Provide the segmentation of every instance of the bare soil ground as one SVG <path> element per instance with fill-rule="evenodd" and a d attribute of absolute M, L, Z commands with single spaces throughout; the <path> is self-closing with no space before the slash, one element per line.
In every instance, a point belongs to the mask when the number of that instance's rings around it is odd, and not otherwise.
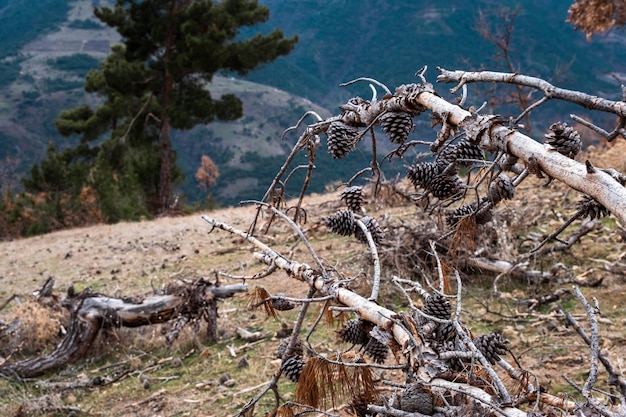
<path fill-rule="evenodd" d="M 74 407 L 85 415 L 106 416 L 232 416 L 268 381 L 280 362 L 273 355 L 280 341 L 276 333 L 293 325 L 298 309 L 281 313 L 279 321 L 267 318 L 262 310 L 248 310 L 249 295 L 239 295 L 220 304 L 220 340 L 209 344 L 203 334 L 189 330 L 168 350 L 162 332 L 169 329 L 166 325 L 103 333 L 91 357 L 30 383 L 20 384 L 0 380 L 0 415 L 64 415 Z M 183 217 L 163 218 L 145 222 L 95 226 L 0 243 L 0 304 L 16 293 L 17 297 L 0 311 L 0 325 L 19 319 L 29 338 L 13 357 L 49 351 L 59 341 L 67 313 L 47 311 L 32 301 L 31 294 L 53 275 L 60 297 L 72 284 L 78 292 L 88 287 L 111 296 L 142 296 L 178 278 L 216 277 L 216 271 L 246 276 L 264 269 L 253 261 L 253 248 L 239 238 L 209 227 L 198 214 Z M 573 313 L 586 325 L 582 309 L 570 294 L 530 312 L 521 301 L 553 293 L 560 288 L 571 289 L 571 285 L 556 274 L 554 280 L 537 285 L 505 276 L 498 278 L 500 296 L 493 295 L 494 274 L 477 270 L 464 276 L 463 317 L 477 335 L 497 327 L 511 340 L 511 348 L 525 368 L 534 373 L 550 393 L 573 393 L 561 376 L 566 375 L 582 385 L 588 372 L 589 350 L 555 312 L 557 305 Z M 579 282 L 603 278 L 599 286 L 582 288 L 586 298 L 597 297 L 601 310 L 602 350 L 622 373 L 626 364 L 626 290 L 626 252 L 624 229 L 607 217 L 599 229 L 586 236 L 572 249 L 548 254 L 530 266 L 543 270 L 561 262 Z M 531 179 L 519 186 L 517 198 L 498 209 L 499 225 L 509 232 L 512 249 L 502 250 L 503 258 L 536 244 L 536 237 L 550 233 L 575 211 L 573 204 L 580 196 L 558 184 L 542 187 L 544 180 Z M 342 206 L 337 192 L 305 198 L 308 220 L 303 229 L 319 256 L 351 278 L 363 273 L 356 281 L 355 290 L 366 295 L 371 268 L 365 247 L 346 238 L 327 233 L 319 221 Z M 428 220 L 421 210 L 412 205 L 394 203 L 390 198 L 367 204 L 367 210 L 384 224 Z M 279 222 L 266 234 L 257 237 L 293 260 L 311 262 L 310 256 L 290 228 Z M 301 298 L 307 288 L 280 271 L 263 280 L 247 282 L 251 290 L 260 284 L 270 291 Z M 241 229 L 247 229 L 256 213 L 253 207 L 222 209 L 206 214 Z M 611 149 L 591 154 L 591 160 L 624 171 L 625 140 Z M 331 352 L 337 349 L 335 328 L 321 327 L 310 340 L 319 352 Z M 383 283 L 381 302 L 399 310 L 406 309 L 406 301 L 388 284 Z M 76 389 L 71 385 L 99 376 L 110 378 L 122 376 L 116 383 L 96 388 Z M 237 327 L 266 334 L 260 342 L 248 343 L 237 337 Z M 271 394 L 261 401 L 255 411 L 259 416 L 272 409 L 275 400 Z M 295 385 L 283 379 L 280 384 L 282 399 L 290 399 Z M 379 378 L 394 379 L 394 373 L 386 370 Z M 318 311 L 314 308 L 306 325 L 310 327 Z M 392 276 L 396 271 L 385 269 L 382 277 Z M 226 285 L 234 281 L 221 276 L 220 281 Z"/>

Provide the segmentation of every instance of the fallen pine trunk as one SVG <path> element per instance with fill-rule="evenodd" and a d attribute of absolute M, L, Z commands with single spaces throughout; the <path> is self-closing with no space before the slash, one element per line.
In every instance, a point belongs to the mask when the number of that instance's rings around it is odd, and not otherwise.
<path fill-rule="evenodd" d="M 66 335 L 62 342 L 49 354 L 14 362 L 7 362 L 0 364 L 0 374 L 19 379 L 37 377 L 53 369 L 61 367 L 82 358 L 87 355 L 100 331 L 112 328 L 127 327 L 131 328 L 162 323 L 174 320 L 181 320 L 182 326 L 177 326 L 172 335 L 168 336 L 168 343 L 172 342 L 177 336 L 180 329 L 189 321 L 203 319 L 208 323 L 208 336 L 211 340 L 216 338 L 217 301 L 248 290 L 246 284 L 238 284 L 220 287 L 202 279 L 193 281 L 179 280 L 169 285 L 163 294 L 159 294 L 140 299 L 134 298 L 115 298 L 85 290 L 78 294 L 69 293 L 63 301 L 64 305 L 71 311 L 70 324 Z"/>

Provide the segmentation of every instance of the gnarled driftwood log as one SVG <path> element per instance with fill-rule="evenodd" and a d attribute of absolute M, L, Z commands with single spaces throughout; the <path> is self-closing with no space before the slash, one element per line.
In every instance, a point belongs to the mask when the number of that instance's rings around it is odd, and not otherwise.
<path fill-rule="evenodd" d="M 36 377 L 86 356 L 100 331 L 104 329 L 124 327 L 136 327 L 161 323 L 180 319 L 184 321 L 203 319 L 208 323 L 208 338 L 216 339 L 217 300 L 231 297 L 237 293 L 247 291 L 245 283 L 219 287 L 203 279 L 193 281 L 179 280 L 167 286 L 164 293 L 142 298 L 116 298 L 91 292 L 89 289 L 74 295 L 71 290 L 63 302 L 71 312 L 70 324 L 66 335 L 62 342 L 48 354 L 19 361 L 0 363 L 0 374 L 20 379 Z M 179 328 L 167 338 L 169 344 L 177 337 Z"/>

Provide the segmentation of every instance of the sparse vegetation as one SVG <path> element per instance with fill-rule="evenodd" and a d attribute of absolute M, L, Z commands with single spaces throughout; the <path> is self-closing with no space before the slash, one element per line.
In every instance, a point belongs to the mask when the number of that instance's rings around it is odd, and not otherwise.
<path fill-rule="evenodd" d="M 479 252 L 482 260 L 496 256 L 513 263 L 517 251 L 530 241 L 533 248 L 575 210 L 575 199 L 563 184 L 555 182 L 536 193 L 542 179 L 529 177 L 515 187 L 515 198 L 498 207 L 486 226 L 466 230 L 474 239 L 475 247 L 461 246 L 466 253 L 441 251 L 447 283 L 454 268 L 462 274 L 463 321 L 479 335 L 497 331 L 510 341 L 507 350 L 525 353 L 518 359 L 524 371 L 537 375 L 542 386 L 568 368 L 567 374 L 582 385 L 586 377 L 588 350 L 582 345 L 565 353 L 558 348 L 581 341 L 566 325 L 562 311 L 581 312 L 570 289 L 571 282 L 584 287 L 587 298 L 593 295 L 603 303 L 619 302 L 612 293 L 621 282 L 610 270 L 598 271 L 593 259 L 604 256 L 613 271 L 623 270 L 617 254 L 624 252 L 620 227 L 592 227 L 575 246 L 542 253 L 523 274 L 490 272 L 486 261 L 482 266 L 471 262 Z M 160 333 L 117 331 L 117 337 L 103 339 L 94 363 L 84 362 L 68 370 L 74 399 L 71 404 L 81 410 L 104 403 L 111 407 L 111 397 L 124 391 L 119 410 L 129 407 L 137 414 L 156 408 L 171 413 L 212 413 L 222 416 L 234 414 L 275 375 L 281 361 L 271 362 L 279 342 L 272 334 L 286 336 L 297 318 L 297 309 L 278 312 L 276 321 L 265 317 L 262 310 L 248 311 L 249 299 L 235 299 L 221 306 L 220 336 L 216 344 L 209 344 L 194 332 L 187 333 L 169 352 Z M 264 273 L 264 268 L 248 263 L 249 252 L 242 240 L 213 232 L 209 237 L 196 216 L 151 221 L 153 244 L 138 235 L 137 230 L 149 231 L 143 224 L 124 224 L 117 233 L 96 236 L 97 228 L 62 232 L 70 249 L 55 248 L 45 263 L 47 273 L 62 276 L 75 269 L 74 279 L 59 281 L 62 292 L 74 280 L 104 291 L 119 284 L 119 276 L 135 276 L 133 282 L 124 281 L 125 294 L 144 291 L 149 282 L 165 284 L 173 276 L 212 275 L 219 271 L 234 279 L 242 274 L 249 277 Z M 417 288 L 437 284 L 431 241 L 442 244 L 440 227 L 433 223 L 438 205 L 435 199 L 427 212 L 416 208 L 410 182 L 390 183 L 382 182 L 377 195 L 374 181 L 366 189 L 366 198 L 362 203 L 367 215 L 378 219 L 384 237 L 378 249 L 383 278 L 379 296 L 380 303 L 401 314 L 413 311 L 407 297 L 391 278 L 395 274 Z M 328 233 L 323 226 L 333 213 L 360 200 L 353 195 L 348 201 L 337 193 L 305 199 L 306 222 L 304 231 L 317 256 L 335 264 L 328 272 L 350 279 L 346 289 L 367 296 L 376 284 L 370 279 L 377 274 L 363 244 L 349 236 L 338 237 Z M 300 337 L 310 336 L 311 348 L 328 359 L 350 347 L 331 337 L 350 316 L 337 312 L 332 318 L 316 307 L 310 308 L 304 319 Z M 293 241 L 293 229 L 277 218 L 267 230 L 267 216 L 257 226 L 269 231 L 258 237 L 271 242 L 272 249 L 297 257 L 307 256 Z M 267 293 L 278 300 L 305 292 L 307 285 L 276 274 L 261 281 Z M 246 228 L 255 217 L 253 207 L 216 212 L 211 215 Z M 403 371 L 392 367 L 402 356 L 384 358 L 386 380 L 399 385 L 405 383 Z M 292 381 L 280 379 L 277 386 L 284 400 L 302 401 Z M 625 141 L 620 141 L 611 149 L 598 150 L 606 164 L 618 162 Z M 621 337 L 612 309 L 604 315 L 612 320 L 601 325 L 599 337 L 611 341 L 613 325 Z M 257 342 L 237 340 L 236 327 L 266 335 Z M 275 402 L 266 395 L 256 405 L 257 414 L 274 410 Z M 166 234 L 174 239 L 163 242 L 159 226 L 171 223 L 174 229 L 182 227 L 186 231 Z M 160 255 L 147 261 L 135 255 L 151 247 L 160 249 Z M 278 207 L 286 207 L 288 213 L 298 213 L 296 202 L 274 200 Z M 101 257 L 101 251 L 90 245 L 98 243 L 118 254 Z M 575 390 L 555 384 L 551 388 L 577 396 Z M 103 387 L 92 386 L 94 376 L 103 377 Z M 34 399 L 18 402 L 26 408 L 38 404 Z M 597 249 L 592 242 L 604 237 L 607 244 Z M 13 399 L 11 383 L 3 382 L 7 395 Z M 8 277 L 14 277 L 17 265 L 7 267 Z M 598 153 L 582 155 L 581 159 L 596 160 Z M 55 409 L 67 411 L 68 404 L 60 401 Z M 92 256 L 96 270 L 82 259 Z M 175 357 L 182 360 L 183 368 L 172 365 Z M 347 397 L 337 397 L 338 404 L 352 401 Z M 154 346 L 148 356 L 140 346 Z M 612 354 L 621 354 L 620 347 L 613 345 Z M 597 386 L 609 389 L 602 377 Z M 329 321 L 315 325 L 316 316 Z M 80 379 L 79 373 L 87 373 L 91 379 Z M 549 271 L 548 275 L 533 275 L 537 271 Z M 543 209 L 549 200 L 552 212 Z M 24 257 L 22 262 L 32 262 L 32 257 Z M 257 371 L 252 375 L 244 364 Z M 40 398 L 34 390 L 27 395 Z M 288 402 L 282 407 L 298 407 Z M 322 401 L 313 406 L 326 407 Z M 20 351 L 10 355 L 18 359 Z"/>
<path fill-rule="evenodd" d="M 442 98 L 429 83 L 426 66 L 416 74 L 420 82 L 401 85 L 393 91 L 373 78 L 359 78 L 343 85 L 369 82 L 373 98 L 350 97 L 335 116 L 323 117 L 311 110 L 283 134 L 296 140 L 262 198 L 245 202 L 251 207 L 221 211 L 199 218 L 160 219 L 118 227 L 66 230 L 51 237 L 64 246 L 39 238 L 0 244 L 0 279 L 7 290 L 0 326 L 0 340 L 11 340 L 0 353 L 0 404 L 14 415 L 57 413 L 199 414 L 292 416 L 303 413 L 337 417 L 436 415 L 533 416 L 623 415 L 626 408 L 626 379 L 620 363 L 625 352 L 622 311 L 625 266 L 626 182 L 623 165 L 626 104 L 562 88 L 538 78 L 512 73 L 438 70 L 438 81 L 452 83 L 457 100 Z M 55 161 L 34 169 L 30 186 L 46 201 L 56 223 L 72 218 L 59 208 L 64 188 L 76 186 L 69 180 L 82 165 L 65 166 L 78 153 L 57 154 L 52 146 L 48 152 Z M 540 142 L 524 134 L 521 122 L 553 100 L 563 100 L 618 119 L 611 131 L 596 120 L 570 115 L 576 126 L 553 122 Z M 315 167 L 321 143 L 339 166 L 371 138 L 369 162 L 346 176 L 337 191 L 314 197 L 306 193 L 317 180 Z M 497 116 L 469 104 L 477 99 L 467 88 L 468 83 L 512 84 L 522 105 L 521 113 Z M 255 286 L 247 296 L 223 303 L 218 332 L 213 288 L 225 280 Z M 409 156 L 408 150 L 423 150 L 404 170 L 406 178 L 387 178 L 380 165 Z M 23 289 L 23 276 L 36 283 L 52 273 L 64 277 L 55 293 L 50 279 L 28 297 Z M 219 173 L 213 160 L 205 157 L 197 178 L 207 186 L 215 184 Z M 605 141 L 603 147 L 585 149 L 578 129 L 590 129 Z M 416 122 L 429 114 L 433 139 L 412 138 Z M 260 149 L 240 149 L 236 163 L 251 166 L 260 156 Z M 15 222 L 25 213 L 13 199 L 2 202 Z M 46 372 L 61 367 L 63 372 L 47 380 Z M 22 379 L 42 375 L 35 386 Z M 382 142 L 391 148 L 380 154 Z"/>

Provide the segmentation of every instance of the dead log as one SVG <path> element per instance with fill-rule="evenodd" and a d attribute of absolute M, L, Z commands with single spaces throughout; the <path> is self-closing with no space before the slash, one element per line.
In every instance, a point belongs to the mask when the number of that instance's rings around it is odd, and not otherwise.
<path fill-rule="evenodd" d="M 49 371 L 66 365 L 87 356 L 100 331 L 113 328 L 127 327 L 131 328 L 168 322 L 172 320 L 181 320 L 186 323 L 192 320 L 203 319 L 208 322 L 209 336 L 216 334 L 216 323 L 211 322 L 217 319 L 217 300 L 232 297 L 237 293 L 247 291 L 246 284 L 238 284 L 220 287 L 201 279 L 193 281 L 179 280 L 169 285 L 163 293 L 139 299 L 135 298 L 117 298 L 95 293 L 88 290 L 64 299 L 63 303 L 71 312 L 70 323 L 66 336 L 59 345 L 48 354 L 19 361 L 0 363 L 0 374 L 19 379 L 37 377 Z M 173 341 L 176 337 L 168 337 L 168 342 Z"/>

